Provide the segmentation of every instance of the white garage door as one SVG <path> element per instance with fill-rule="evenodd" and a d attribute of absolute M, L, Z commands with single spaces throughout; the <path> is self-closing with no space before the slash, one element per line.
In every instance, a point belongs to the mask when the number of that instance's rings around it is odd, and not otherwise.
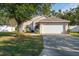
<path fill-rule="evenodd" d="M 40 30 L 42 34 L 47 34 L 45 33 L 51 34 L 55 34 L 53 33 L 58 34 L 59 34 L 63 32 L 63 25 L 43 25 L 45 24 L 41 25 L 41 29 Z"/>

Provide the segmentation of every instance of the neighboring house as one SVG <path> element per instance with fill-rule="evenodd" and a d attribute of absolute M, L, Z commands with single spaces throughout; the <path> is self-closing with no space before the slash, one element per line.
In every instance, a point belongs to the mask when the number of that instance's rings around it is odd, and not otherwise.
<path fill-rule="evenodd" d="M 15 31 L 17 24 L 16 20 L 15 19 L 11 19 L 5 24 L 0 24 L 0 32 L 11 32 Z"/>
<path fill-rule="evenodd" d="M 79 32 L 79 26 L 77 25 L 73 26 L 69 26 L 70 31 L 75 32 Z"/>
<path fill-rule="evenodd" d="M 39 30 L 41 34 L 57 34 L 66 33 L 68 29 L 68 25 L 69 21 L 52 16 L 54 17 L 52 17 L 38 16 L 35 17 L 31 19 L 31 20 L 24 24 L 30 23 L 28 24 L 31 29 L 35 31 L 36 29 L 36 27 L 39 23 Z M 23 29 L 24 29 L 24 28 L 23 27 Z"/>
<path fill-rule="evenodd" d="M 14 26 L 4 25 L 0 25 L 0 32 L 11 32 L 15 31 L 15 27 Z"/>

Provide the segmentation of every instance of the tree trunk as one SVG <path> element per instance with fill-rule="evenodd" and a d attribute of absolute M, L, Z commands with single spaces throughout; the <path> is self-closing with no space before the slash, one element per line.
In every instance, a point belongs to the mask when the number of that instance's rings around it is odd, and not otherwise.
<path fill-rule="evenodd" d="M 17 22 L 18 27 L 17 25 L 18 32 L 23 32 L 22 27 L 23 26 L 22 21 L 18 20 L 20 19 L 15 16 L 15 19 Z"/>
<path fill-rule="evenodd" d="M 23 28 L 22 24 L 19 24 L 18 27 L 19 32 L 23 32 L 23 29 L 22 26 Z"/>

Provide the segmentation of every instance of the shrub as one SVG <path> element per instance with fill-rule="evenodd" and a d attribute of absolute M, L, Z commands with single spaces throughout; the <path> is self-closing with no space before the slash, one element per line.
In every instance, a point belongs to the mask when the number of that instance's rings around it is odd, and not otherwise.
<path fill-rule="evenodd" d="M 26 32 L 31 32 L 28 25 L 27 27 L 26 25 Z"/>
<path fill-rule="evenodd" d="M 70 29 L 69 30 L 68 28 L 67 33 L 70 33 Z"/>
<path fill-rule="evenodd" d="M 19 26 L 16 26 L 15 30 L 19 32 Z"/>

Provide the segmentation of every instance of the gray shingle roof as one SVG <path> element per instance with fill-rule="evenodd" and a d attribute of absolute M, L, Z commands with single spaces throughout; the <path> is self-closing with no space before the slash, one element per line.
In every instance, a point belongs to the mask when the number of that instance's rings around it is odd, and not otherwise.
<path fill-rule="evenodd" d="M 41 23 L 46 22 L 71 22 L 69 21 L 64 19 L 58 18 L 54 16 L 52 17 L 46 17 L 46 19 L 43 19 L 39 21 L 40 23 L 43 22 Z"/>

